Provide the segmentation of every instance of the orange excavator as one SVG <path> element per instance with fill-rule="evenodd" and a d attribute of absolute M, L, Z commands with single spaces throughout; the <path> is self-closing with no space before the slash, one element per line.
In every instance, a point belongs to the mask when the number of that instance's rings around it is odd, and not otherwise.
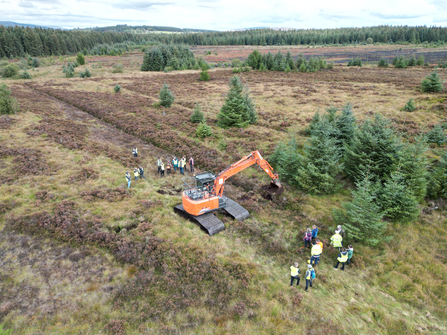
<path fill-rule="evenodd" d="M 243 220 L 249 216 L 248 211 L 237 203 L 223 195 L 224 185 L 227 179 L 241 171 L 255 164 L 256 164 L 273 179 L 269 187 L 270 194 L 280 194 L 284 191 L 277 174 L 274 174 L 271 166 L 261 155 L 259 151 L 255 151 L 244 157 L 221 172 L 217 176 L 209 172 L 200 173 L 195 175 L 194 178 L 186 178 L 182 179 L 183 183 L 182 204 L 174 207 L 175 212 L 197 223 L 211 236 L 226 228 L 224 225 L 213 213 L 220 210 L 236 219 Z"/>

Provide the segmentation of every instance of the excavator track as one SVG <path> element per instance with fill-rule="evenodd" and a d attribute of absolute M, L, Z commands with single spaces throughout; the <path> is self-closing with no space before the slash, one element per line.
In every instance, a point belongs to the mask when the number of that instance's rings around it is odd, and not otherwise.
<path fill-rule="evenodd" d="M 225 226 L 222 221 L 217 218 L 213 213 L 208 213 L 198 216 L 194 216 L 187 213 L 184 209 L 182 204 L 181 204 L 174 207 L 174 211 L 178 214 L 184 217 L 197 224 L 206 232 L 211 236 L 216 234 L 225 229 Z"/>
<path fill-rule="evenodd" d="M 243 220 L 249 217 L 249 212 L 243 207 L 233 200 L 232 200 L 228 198 L 225 199 L 227 204 L 223 209 L 228 214 L 235 219 L 239 220 Z"/>

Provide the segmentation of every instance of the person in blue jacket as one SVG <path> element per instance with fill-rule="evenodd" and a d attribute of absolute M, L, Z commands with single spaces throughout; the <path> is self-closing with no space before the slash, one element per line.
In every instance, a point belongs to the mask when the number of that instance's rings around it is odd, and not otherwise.
<path fill-rule="evenodd" d="M 315 225 L 313 225 L 312 228 L 312 239 L 316 239 L 317 238 L 318 230 L 317 226 Z"/>

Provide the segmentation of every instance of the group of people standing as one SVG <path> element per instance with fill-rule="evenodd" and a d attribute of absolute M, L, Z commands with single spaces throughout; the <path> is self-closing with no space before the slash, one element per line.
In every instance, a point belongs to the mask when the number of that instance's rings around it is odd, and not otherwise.
<path fill-rule="evenodd" d="M 147 178 L 144 175 L 144 170 L 140 165 L 139 167 L 135 167 L 133 172 L 135 181 L 139 180 L 138 179 L 138 178 L 145 179 Z M 126 175 L 125 176 L 127 183 L 128 188 L 130 188 L 131 182 L 131 176 L 129 172 L 130 171 L 126 171 Z"/>
<path fill-rule="evenodd" d="M 175 155 L 170 161 L 168 158 L 166 167 L 161 156 L 157 161 L 157 174 L 164 178 L 165 170 L 168 175 L 174 172 L 178 169 L 182 175 L 184 175 L 187 164 L 185 155 L 179 160 Z M 140 166 L 135 168 L 133 172 L 135 181 L 139 178 L 146 179 L 144 175 L 144 169 Z M 130 173 L 127 170 L 125 176 L 128 188 L 130 188 L 132 178 Z M 190 172 L 195 172 L 194 165 L 195 163 L 193 157 L 190 157 L 188 162 L 190 167 Z M 134 146 L 132 149 L 132 154 L 134 157 L 138 157 L 138 149 Z"/>
<path fill-rule="evenodd" d="M 305 277 L 306 282 L 305 291 L 307 291 L 309 286 L 312 287 L 312 280 L 316 278 L 316 275 L 314 267 L 318 264 L 323 251 L 323 244 L 318 237 L 318 229 L 316 225 L 312 225 L 312 231 L 309 227 L 304 234 L 303 239 L 305 248 L 307 247 L 311 248 L 311 257 L 308 261 Z M 335 234 L 331 237 L 330 242 L 334 248 L 338 248 L 339 252 L 337 259 L 337 263 L 334 267 L 336 270 L 340 264 L 343 264 L 341 268 L 344 272 L 345 264 L 350 264 L 354 249 L 350 244 L 347 249 L 343 247 L 343 239 L 345 236 L 345 230 L 339 225 L 335 231 Z M 299 274 L 301 273 L 299 269 L 299 262 L 295 262 L 290 268 L 291 274 L 291 279 L 290 286 L 293 286 L 294 281 L 297 280 L 297 286 L 299 285 L 300 279 Z"/>
<path fill-rule="evenodd" d="M 184 176 L 187 163 L 186 162 L 186 158 L 184 155 L 181 159 L 177 159 L 175 155 L 170 162 L 170 160 L 168 159 L 165 167 L 162 157 L 160 157 L 157 161 L 157 173 L 161 176 L 159 177 L 164 177 L 165 172 L 165 170 L 168 176 L 170 174 L 177 171 L 177 168 L 183 176 Z M 194 172 L 194 160 L 191 156 L 189 160 L 190 172 Z"/>

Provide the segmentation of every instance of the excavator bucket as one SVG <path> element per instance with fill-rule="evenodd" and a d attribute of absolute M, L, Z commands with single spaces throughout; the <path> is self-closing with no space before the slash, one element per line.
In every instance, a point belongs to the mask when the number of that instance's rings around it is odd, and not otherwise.
<path fill-rule="evenodd" d="M 261 194 L 265 199 L 269 200 L 273 200 L 274 197 L 279 195 L 283 193 L 284 192 L 284 188 L 280 182 L 279 179 L 273 179 L 270 184 L 265 186 L 261 187 Z"/>
<path fill-rule="evenodd" d="M 269 188 L 270 193 L 272 194 L 279 195 L 283 193 L 284 191 L 284 189 L 282 185 L 279 180 L 280 179 L 275 179 L 271 181 Z"/>

